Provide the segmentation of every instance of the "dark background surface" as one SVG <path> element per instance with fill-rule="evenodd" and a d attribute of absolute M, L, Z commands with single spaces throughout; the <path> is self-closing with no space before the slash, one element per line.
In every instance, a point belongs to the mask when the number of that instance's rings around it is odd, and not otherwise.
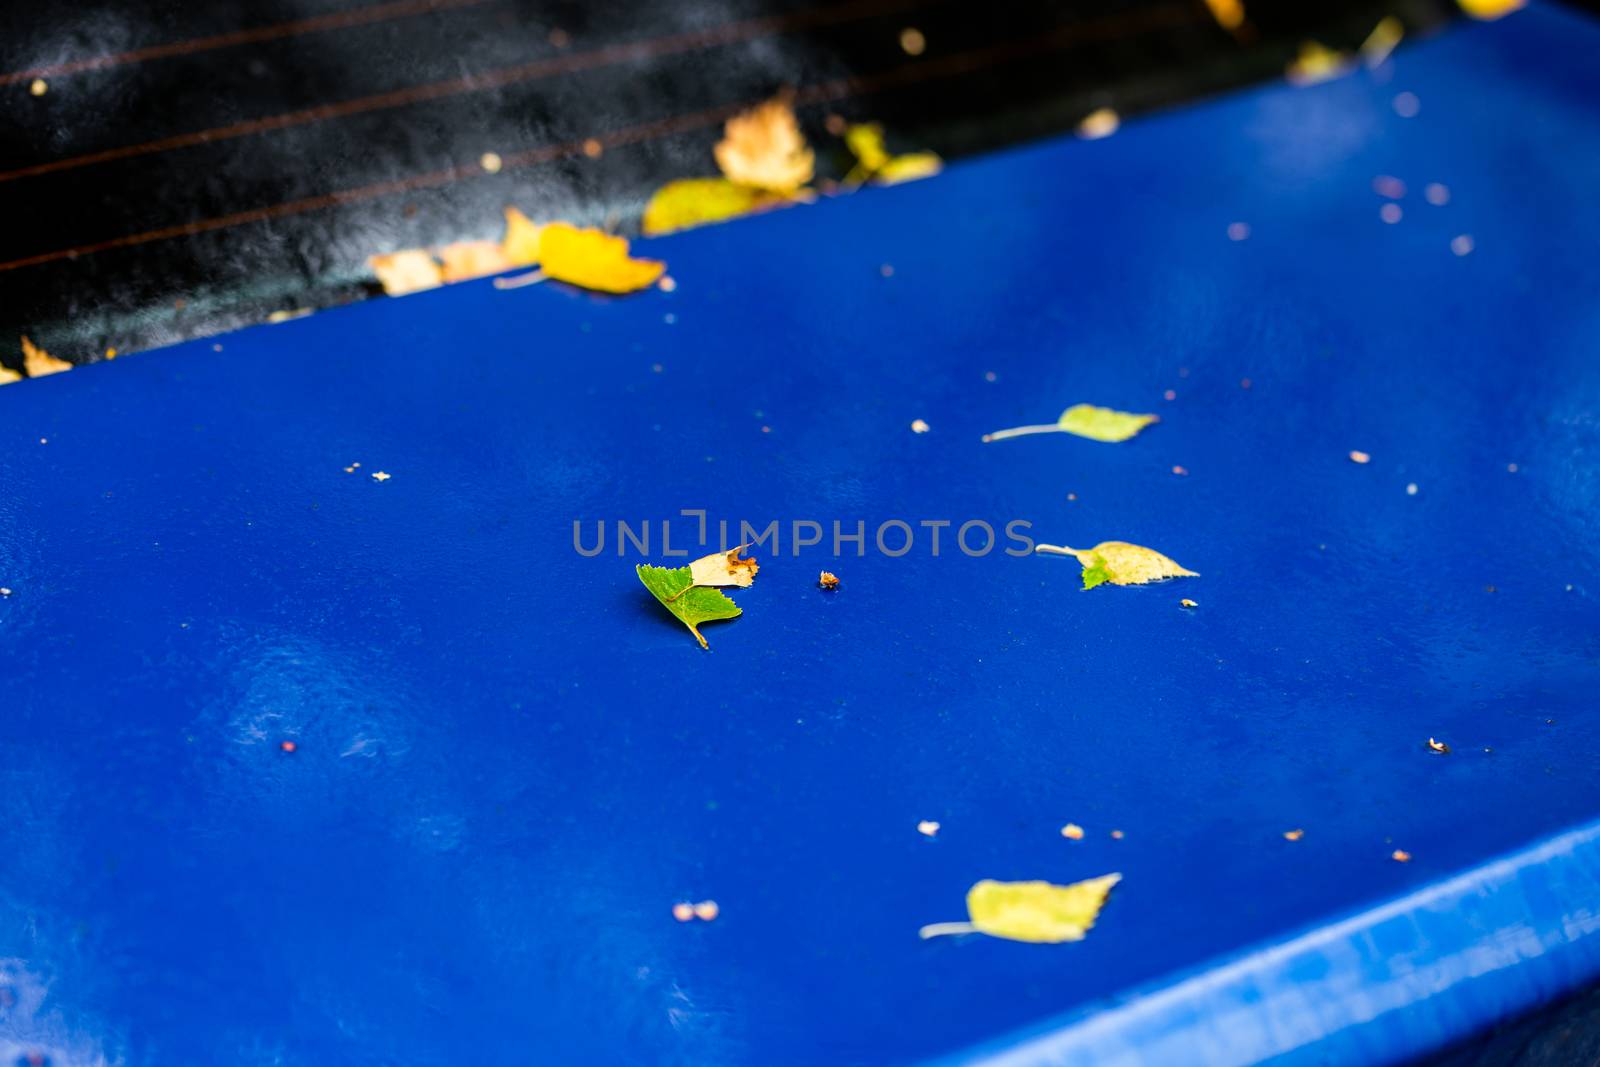
<path fill-rule="evenodd" d="M 1238 39 L 1220 29 L 1201 0 L 972 4 L 923 0 L 738 0 L 688 4 L 545 3 L 528 0 L 401 0 L 385 3 L 268 0 L 253 5 L 144 3 L 6 4 L 0 15 L 0 243 L 0 362 L 18 363 L 17 335 L 26 332 L 56 355 L 82 362 L 111 347 L 126 352 L 264 319 L 270 312 L 340 303 L 370 294 L 369 254 L 497 233 L 502 205 L 515 202 L 531 214 L 629 230 L 649 193 L 671 178 L 714 173 L 710 152 L 724 112 L 786 86 L 814 93 L 800 110 L 824 179 L 846 169 L 841 146 L 822 129 L 826 112 L 883 121 L 899 147 L 925 147 L 955 157 L 1070 128 L 1099 105 L 1131 113 L 1280 73 L 1304 38 L 1353 48 L 1385 12 L 1399 12 L 1414 33 L 1439 22 L 1448 8 L 1435 0 L 1253 1 Z M 535 157 L 490 177 L 476 163 L 485 151 Z M 907 25 L 924 32 L 926 52 L 909 57 L 897 43 Z M 589 137 L 610 143 L 598 160 L 579 150 Z M 28 93 L 34 76 L 48 81 L 43 97 Z"/>

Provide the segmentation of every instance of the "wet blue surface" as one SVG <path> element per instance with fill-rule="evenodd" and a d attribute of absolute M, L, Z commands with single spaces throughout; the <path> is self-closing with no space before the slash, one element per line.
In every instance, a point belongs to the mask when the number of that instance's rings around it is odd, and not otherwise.
<path fill-rule="evenodd" d="M 955 1051 L 1417 891 L 1599 815 L 1600 499 L 1600 200 L 1599 30 L 1543 7 L 1402 49 L 1387 83 L 1365 73 L 1300 91 L 1279 85 L 1133 123 L 1105 142 L 1054 142 L 953 168 L 940 178 L 651 242 L 680 287 L 611 301 L 548 285 L 506 293 L 476 282 L 174 348 L 0 391 L 0 784 L 0 1058 L 41 1049 L 56 1063 L 761 1064 L 907 1063 Z M 684 507 L 786 529 L 734 621 L 707 625 L 708 653 L 650 599 L 627 558 L 574 552 L 572 521 L 667 519 Z M 1039 541 L 1146 543 L 1203 574 L 1178 584 L 1081 592 L 1072 560 L 929 552 L 926 529 L 901 559 L 870 551 L 870 530 L 885 520 L 1028 520 Z M 964 890 L 979 877 L 1071 880 L 1114 870 L 1126 875 L 1087 941 L 1054 947 L 915 935 L 921 923 L 962 918 Z M 982 445 L 984 431 L 1047 420 L 1079 400 L 1161 413 L 1162 422 L 1122 446 L 1053 435 Z M 867 522 L 869 554 L 790 553 L 789 522 Z M 1452 1002 L 1428 1033 L 1443 1041 L 1506 1007 Z M 1559 934 L 1574 905 L 1555 892 L 1528 895 L 1527 923 Z M 1402 222 L 1380 222 L 1377 174 L 1406 180 Z M 712 898 L 716 922 L 675 923 L 672 903 Z M 1472 953 L 1451 927 L 1420 951 Z M 1390 107 L 1402 90 L 1422 101 L 1411 120 Z M 1430 181 L 1450 186 L 1447 206 L 1423 202 Z M 815 588 L 824 566 L 844 581 L 833 596 Z M 1543 976 L 1539 997 L 1583 975 Z"/>

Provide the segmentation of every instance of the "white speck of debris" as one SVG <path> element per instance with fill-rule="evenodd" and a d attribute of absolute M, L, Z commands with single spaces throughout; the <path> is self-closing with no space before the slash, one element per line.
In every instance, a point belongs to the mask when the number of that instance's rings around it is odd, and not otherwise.
<path fill-rule="evenodd" d="M 39 444 L 44 445 L 48 444 L 48 438 L 42 437 L 39 440 Z"/>
<path fill-rule="evenodd" d="M 1412 92 L 1401 92 L 1395 96 L 1392 102 L 1393 109 L 1399 117 L 1408 118 L 1415 117 L 1420 111 L 1420 99 Z"/>
<path fill-rule="evenodd" d="M 910 425 L 911 430 L 915 433 L 921 434 L 929 432 L 930 428 L 929 424 L 921 418 L 917 418 L 912 421 Z"/>
<path fill-rule="evenodd" d="M 1405 490 L 1408 496 L 1415 496 L 1419 492 L 1419 488 L 1417 484 L 1413 482 L 1414 483 L 1408 483 Z"/>
<path fill-rule="evenodd" d="M 1512 462 L 1507 464 L 1507 469 L 1508 473 L 1517 473 L 1520 469 L 1518 463 Z"/>
<path fill-rule="evenodd" d="M 1402 220 L 1403 214 L 1401 207 L 1397 204 L 1393 203 L 1384 203 L 1380 209 L 1380 217 L 1382 221 L 1388 224 L 1395 224 Z"/>
<path fill-rule="evenodd" d="M 480 166 L 486 172 L 491 174 L 498 173 L 502 168 L 503 164 L 503 160 L 497 153 L 491 152 L 486 152 L 480 158 Z"/>
<path fill-rule="evenodd" d="M 1251 228 L 1248 223 L 1242 222 L 1234 222 L 1229 224 L 1226 231 L 1229 239 L 1236 242 L 1247 240 L 1251 234 Z"/>
<path fill-rule="evenodd" d="M 1475 247 L 1475 242 L 1471 235 L 1461 234 L 1452 239 L 1450 245 L 1451 250 L 1457 257 L 1463 257 L 1471 253 Z"/>
<path fill-rule="evenodd" d="M 658 281 L 657 285 L 661 291 L 670 293 L 676 290 L 677 284 L 674 278 L 670 275 L 663 275 Z"/>
<path fill-rule="evenodd" d="M 917 831 L 921 834 L 930 838 L 936 836 L 940 829 L 941 824 L 939 822 L 930 820 L 922 820 L 917 825 Z"/>
<path fill-rule="evenodd" d="M 1405 183 L 1400 179 L 1390 175 L 1379 175 L 1373 179 L 1372 185 L 1375 192 L 1382 196 L 1394 199 L 1398 199 L 1404 197 L 1406 190 Z"/>
<path fill-rule="evenodd" d="M 389 480 L 392 476 L 382 470 L 374 472 L 371 477 L 375 480 L 381 482 Z"/>
<path fill-rule="evenodd" d="M 1370 454 L 1363 451 L 1355 450 L 1349 451 L 1348 458 L 1353 462 L 1359 464 L 1366 464 L 1370 462 L 1371 458 Z"/>
<path fill-rule="evenodd" d="M 993 371 L 987 371 L 984 375 L 984 381 L 991 383 L 997 381 L 997 374 Z"/>
<path fill-rule="evenodd" d="M 217 343 L 212 346 L 214 352 L 221 352 L 223 349 L 223 344 Z"/>
<path fill-rule="evenodd" d="M 667 313 L 663 316 L 663 320 L 667 325 L 675 324 L 677 320 L 675 313 Z"/>
<path fill-rule="evenodd" d="M 1081 840 L 1084 836 L 1084 831 L 1082 827 L 1074 823 L 1069 823 L 1060 828 L 1060 834 L 1065 838 L 1072 840 Z"/>
<path fill-rule="evenodd" d="M 8 597 L 12 595 L 12 590 L 7 587 L 0 587 L 0 597 Z"/>
<path fill-rule="evenodd" d="M 40 97 L 46 94 L 48 90 L 48 84 L 43 78 L 36 78 L 30 83 L 29 92 L 35 97 Z"/>
<path fill-rule="evenodd" d="M 720 911 L 719 905 L 714 901 L 708 900 L 697 903 L 693 907 L 693 911 L 696 918 L 708 922 L 716 919 Z"/>
<path fill-rule="evenodd" d="M 1448 203 L 1451 195 L 1449 188 L 1441 183 L 1434 182 L 1427 185 L 1424 190 L 1425 199 L 1431 206 L 1442 206 Z"/>
<path fill-rule="evenodd" d="M 691 921 L 694 917 L 694 912 L 693 905 L 687 902 L 679 902 L 673 905 L 672 912 L 673 916 L 679 923 Z"/>

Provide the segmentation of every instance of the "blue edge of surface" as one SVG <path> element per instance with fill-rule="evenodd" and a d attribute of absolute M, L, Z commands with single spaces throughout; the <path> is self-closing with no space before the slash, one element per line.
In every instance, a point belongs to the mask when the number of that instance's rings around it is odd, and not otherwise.
<path fill-rule="evenodd" d="M 1390 1063 L 1438 1049 L 1486 1025 L 1515 1015 L 1596 978 L 1600 968 L 1600 821 L 1561 834 L 1367 910 L 1195 969 L 1187 975 L 1141 988 L 933 1063 L 1015 1067 L 1075 1064 L 1175 1063 Z"/>

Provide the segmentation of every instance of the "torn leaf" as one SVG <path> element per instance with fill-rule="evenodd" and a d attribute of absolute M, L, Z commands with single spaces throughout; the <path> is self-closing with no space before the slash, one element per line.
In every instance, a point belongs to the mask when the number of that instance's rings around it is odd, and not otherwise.
<path fill-rule="evenodd" d="M 786 195 L 792 194 L 811 179 L 814 173 L 814 156 L 799 128 L 789 95 L 781 95 L 733 117 L 726 122 L 724 138 L 713 148 L 716 161 L 726 177 L 736 184 Z"/>
<path fill-rule="evenodd" d="M 636 571 L 641 581 L 659 601 L 691 631 L 702 648 L 710 647 L 698 628 L 700 624 L 710 621 L 731 619 L 740 615 L 742 610 L 725 595 L 716 589 L 695 586 L 691 568 L 687 566 L 673 569 L 638 564 Z"/>
<path fill-rule="evenodd" d="M 388 296 L 398 296 L 439 286 L 444 282 L 443 272 L 440 266 L 427 251 L 420 249 L 409 249 L 386 254 L 370 256 L 368 262 Z"/>
<path fill-rule="evenodd" d="M 75 366 L 70 362 L 57 358 L 33 344 L 27 336 L 23 335 L 20 340 L 24 356 L 24 367 L 29 378 L 36 378 L 71 370 Z"/>
<path fill-rule="evenodd" d="M 1121 442 L 1133 437 L 1145 427 L 1159 421 L 1159 416 L 1152 414 L 1135 414 L 1088 404 L 1077 404 L 1066 409 L 1054 424 L 1029 425 L 994 432 L 983 436 L 982 440 L 986 443 L 1029 434 L 1064 432 L 1103 442 Z"/>
<path fill-rule="evenodd" d="M 735 183 L 724 178 L 695 178 L 670 182 L 655 193 L 646 206 L 642 221 L 642 232 L 649 237 L 735 218 L 765 208 L 790 202 L 787 197 Z"/>
<path fill-rule="evenodd" d="M 517 208 L 509 206 L 504 209 L 506 228 L 501 243 L 501 253 L 512 267 L 529 267 L 538 264 L 540 257 L 542 227 L 532 221 Z"/>
<path fill-rule="evenodd" d="M 563 222 L 553 222 L 542 227 L 539 250 L 544 274 L 554 279 L 598 291 L 613 293 L 628 293 L 653 285 L 667 266 L 661 261 L 629 258 L 629 241 L 593 228 L 579 228 Z"/>
<path fill-rule="evenodd" d="M 1104 582 L 1119 585 L 1144 584 L 1175 577 L 1199 576 L 1163 554 L 1138 545 L 1117 541 L 1099 543 L 1091 549 L 1075 549 L 1070 547 L 1042 544 L 1035 545 L 1035 553 L 1075 556 L 1083 567 L 1083 589 L 1090 589 Z"/>
<path fill-rule="evenodd" d="M 752 558 L 740 558 L 740 553 L 749 545 L 741 545 L 729 551 L 714 553 L 693 561 L 689 565 L 693 586 L 734 586 L 744 588 L 751 586 L 760 565 Z"/>
<path fill-rule="evenodd" d="M 1119 872 L 1062 886 L 1043 881 L 1005 882 L 983 880 L 972 886 L 966 897 L 970 922 L 937 923 L 922 927 L 918 935 L 925 939 L 948 934 L 979 932 L 1000 938 L 1035 943 L 1057 943 L 1082 940 L 1095 921 L 1110 891 L 1121 879 Z"/>

